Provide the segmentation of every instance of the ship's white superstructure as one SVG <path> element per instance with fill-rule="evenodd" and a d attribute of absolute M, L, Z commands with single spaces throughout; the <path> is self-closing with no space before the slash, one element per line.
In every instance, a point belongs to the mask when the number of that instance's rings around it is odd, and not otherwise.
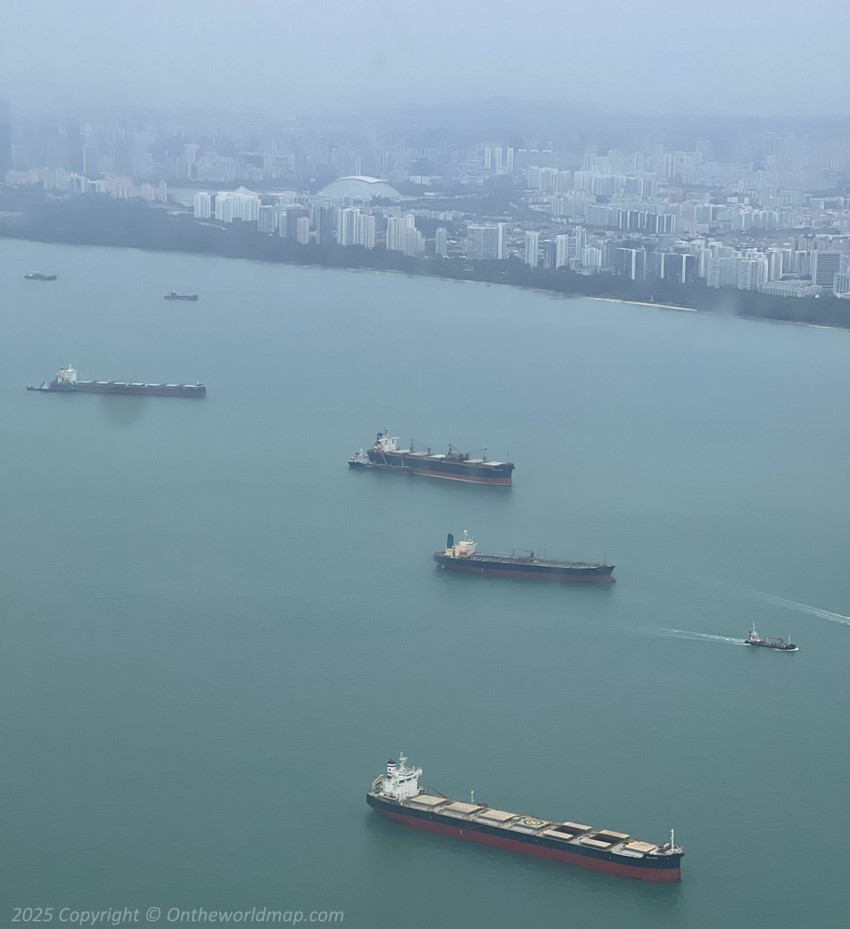
<path fill-rule="evenodd" d="M 377 433 L 376 441 L 373 446 L 373 449 L 382 453 L 389 453 L 397 451 L 398 447 L 398 436 L 394 437 L 390 435 L 388 430 Z"/>
<path fill-rule="evenodd" d="M 475 555 L 477 550 L 477 544 L 469 534 L 467 530 L 464 530 L 463 539 L 454 542 L 454 538 L 450 534 L 445 553 L 446 557 L 461 558 L 465 558 Z"/>
<path fill-rule="evenodd" d="M 400 801 L 408 800 L 419 795 L 422 791 L 419 785 L 419 780 L 423 772 L 421 768 L 407 767 L 407 757 L 400 753 L 398 764 L 393 759 L 387 763 L 387 773 L 376 778 L 373 784 L 373 791 L 389 799 Z"/>

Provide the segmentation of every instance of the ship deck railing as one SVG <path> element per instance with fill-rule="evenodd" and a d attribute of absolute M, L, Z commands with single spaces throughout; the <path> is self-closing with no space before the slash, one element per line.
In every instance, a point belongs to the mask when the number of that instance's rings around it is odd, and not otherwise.
<path fill-rule="evenodd" d="M 658 845 L 634 839 L 625 833 L 614 833 L 606 829 L 596 829 L 574 823 L 543 820 L 523 814 L 516 814 L 494 809 L 482 804 L 472 804 L 459 801 L 452 801 L 448 798 L 428 796 L 428 800 L 448 801 L 448 804 L 417 801 L 416 797 L 399 802 L 399 806 L 411 806 L 423 812 L 432 812 L 475 825 L 514 831 L 529 835 L 537 835 L 567 844 L 588 847 L 634 859 L 640 859 L 657 852 Z M 566 826 L 573 827 L 568 831 L 558 831 Z M 539 822 L 539 825 L 528 825 L 527 821 Z"/>
<path fill-rule="evenodd" d="M 591 569 L 612 567 L 614 566 L 607 563 L 598 563 L 563 561 L 520 555 L 516 556 L 489 554 L 476 552 L 472 555 L 464 556 L 448 555 L 447 557 L 460 561 L 483 561 L 494 564 L 520 564 L 537 565 L 545 567 L 553 567 Z M 446 556 L 446 552 L 442 551 L 435 554 Z"/>

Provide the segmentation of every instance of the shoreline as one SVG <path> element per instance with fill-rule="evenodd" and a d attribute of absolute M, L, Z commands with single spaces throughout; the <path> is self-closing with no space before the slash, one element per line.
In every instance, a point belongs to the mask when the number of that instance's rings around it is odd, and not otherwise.
<path fill-rule="evenodd" d="M 560 291 L 521 283 L 481 280 L 437 274 L 408 269 L 337 265 L 311 261 L 276 260 L 259 256 L 229 255 L 192 249 L 160 248 L 141 245 L 88 242 L 71 242 L 16 235 L 0 234 L 0 239 L 49 245 L 80 247 L 130 249 L 154 253 L 191 255 L 204 258 L 223 258 L 229 260 L 255 262 L 265 265 L 282 265 L 304 269 L 331 270 L 364 273 L 390 274 L 444 281 L 448 283 L 473 284 L 530 290 L 557 299 L 581 299 L 680 312 L 696 313 L 713 316 L 722 315 L 712 310 L 666 303 L 635 300 L 622 297 L 597 296 L 575 292 Z M 729 318 L 790 325 L 840 332 L 850 332 L 850 326 L 834 326 L 826 324 L 736 313 Z"/>
<path fill-rule="evenodd" d="M 611 297 L 591 296 L 585 298 L 592 300 L 605 302 L 624 303 L 638 306 L 677 311 L 691 312 L 694 313 L 701 312 L 696 308 L 664 303 L 637 301 Z M 756 317 L 746 317 L 740 316 L 739 318 L 758 318 Z M 710 313 L 712 311 L 702 311 Z"/>

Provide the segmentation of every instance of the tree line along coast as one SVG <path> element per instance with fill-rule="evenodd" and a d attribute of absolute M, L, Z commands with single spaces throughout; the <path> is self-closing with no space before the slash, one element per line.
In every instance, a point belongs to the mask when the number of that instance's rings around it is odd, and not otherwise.
<path fill-rule="evenodd" d="M 498 262 L 460 258 L 414 258 L 392 251 L 326 244 L 301 244 L 290 239 L 258 233 L 255 227 L 196 222 L 189 214 L 175 214 L 140 201 L 114 200 L 102 195 L 86 195 L 69 199 L 52 199 L 37 191 L 24 192 L 7 188 L 0 193 L 0 237 L 59 243 L 142 248 L 305 265 L 401 272 L 413 275 L 525 287 L 571 296 L 603 298 L 718 313 L 742 317 L 850 329 L 850 301 L 828 296 L 779 299 L 766 294 L 727 287 L 716 288 L 667 280 L 637 281 L 614 275 L 585 275 L 562 268 L 555 270 L 530 267 L 517 258 Z"/>

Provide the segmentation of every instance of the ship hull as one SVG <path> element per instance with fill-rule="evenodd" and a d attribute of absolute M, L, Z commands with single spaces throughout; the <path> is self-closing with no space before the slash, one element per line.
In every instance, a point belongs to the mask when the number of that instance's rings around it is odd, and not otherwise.
<path fill-rule="evenodd" d="M 615 582 L 612 573 L 614 568 L 610 565 L 594 565 L 584 566 L 536 564 L 526 559 L 519 559 L 513 563 L 507 557 L 494 561 L 486 561 L 473 556 L 462 558 L 448 556 L 442 553 L 435 553 L 434 560 L 442 568 L 457 572 L 526 580 L 536 580 L 560 583 L 610 584 Z"/>
<path fill-rule="evenodd" d="M 379 466 L 379 470 L 404 470 L 420 476 L 453 481 L 501 486 L 510 486 L 512 482 L 512 472 L 515 466 L 510 463 L 497 464 L 456 459 L 450 459 L 396 452 L 383 452 L 370 449 L 367 454 L 370 463 Z"/>
<path fill-rule="evenodd" d="M 571 865 L 598 872 L 652 882 L 671 883 L 681 881 L 680 856 L 671 856 L 672 862 L 664 859 L 640 859 L 641 864 L 629 864 L 616 860 L 618 856 L 614 853 L 578 846 L 569 849 L 557 846 L 559 841 L 541 836 L 520 834 L 507 835 L 506 830 L 477 823 L 467 824 L 467 828 L 435 812 L 419 812 L 367 794 L 367 802 L 377 812 L 394 821 L 423 830 L 505 850 Z"/>
<path fill-rule="evenodd" d="M 794 652 L 798 651 L 798 647 L 795 645 L 782 645 L 765 642 L 753 642 L 745 640 L 744 644 L 752 646 L 785 652 Z"/>
<path fill-rule="evenodd" d="M 30 391 L 70 394 L 84 393 L 93 394 L 176 397 L 183 397 L 202 398 L 206 396 L 206 387 L 202 385 L 133 384 L 118 382 L 94 382 L 78 381 L 72 385 L 44 385 L 37 387 L 26 387 Z"/>
<path fill-rule="evenodd" d="M 355 470 L 367 470 L 411 476 L 414 472 L 409 469 L 390 466 L 391 465 L 379 464 L 361 459 L 350 459 L 348 463 L 349 467 Z"/>

